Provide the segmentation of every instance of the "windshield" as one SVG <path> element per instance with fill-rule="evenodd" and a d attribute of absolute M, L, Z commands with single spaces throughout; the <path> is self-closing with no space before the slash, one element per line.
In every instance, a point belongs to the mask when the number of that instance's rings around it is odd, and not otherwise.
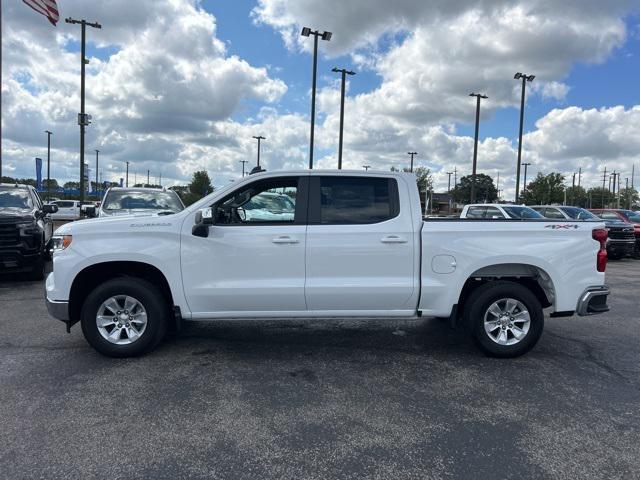
<path fill-rule="evenodd" d="M 528 207 L 520 206 L 503 206 L 503 208 L 508 214 L 511 218 L 518 219 L 539 219 L 544 218 L 541 214 L 532 209 Z"/>
<path fill-rule="evenodd" d="M 601 220 L 597 216 L 587 210 L 581 208 L 575 207 L 562 207 L 561 210 L 567 214 L 571 218 L 577 220 Z"/>
<path fill-rule="evenodd" d="M 636 212 L 629 210 L 620 210 L 621 213 L 626 217 L 628 221 L 635 223 L 640 223 L 640 214 Z"/>
<path fill-rule="evenodd" d="M 8 187 L 0 187 L 0 208 L 4 208 L 31 209 L 33 205 L 31 197 L 26 189 L 22 188 Z"/>
<path fill-rule="evenodd" d="M 124 210 L 168 210 L 174 212 L 182 211 L 184 207 L 177 194 L 171 191 L 155 191 L 151 190 L 147 191 L 137 190 L 113 190 L 108 193 L 103 202 L 103 209 L 107 211 Z"/>

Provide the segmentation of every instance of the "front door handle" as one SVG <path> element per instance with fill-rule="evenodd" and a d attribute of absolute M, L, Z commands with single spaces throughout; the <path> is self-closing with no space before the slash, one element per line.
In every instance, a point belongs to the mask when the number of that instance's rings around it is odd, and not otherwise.
<path fill-rule="evenodd" d="M 272 243 L 279 244 L 295 244 L 299 243 L 299 240 L 291 237 L 289 236 L 280 236 L 272 239 Z"/>
<path fill-rule="evenodd" d="M 404 237 L 397 235 L 385 235 L 381 240 L 382 243 L 407 243 L 407 239 Z"/>

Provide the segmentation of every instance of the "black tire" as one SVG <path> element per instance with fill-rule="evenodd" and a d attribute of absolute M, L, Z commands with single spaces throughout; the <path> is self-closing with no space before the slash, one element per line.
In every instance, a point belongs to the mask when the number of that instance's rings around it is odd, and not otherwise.
<path fill-rule="evenodd" d="M 544 326 L 544 313 L 540 301 L 529 289 L 517 283 L 508 281 L 493 281 L 485 284 L 475 290 L 469 297 L 465 305 L 464 320 L 477 346 L 488 356 L 504 358 L 518 357 L 526 353 L 536 345 L 542 333 Z M 516 300 L 525 306 L 529 313 L 529 329 L 522 339 L 513 345 L 502 345 L 493 340 L 485 330 L 484 322 L 485 316 L 490 306 L 495 302 L 507 298 Z M 509 334 L 508 330 L 505 334 Z"/>
<path fill-rule="evenodd" d="M 151 283 L 143 279 L 132 277 L 120 277 L 108 281 L 95 288 L 86 298 L 81 311 L 81 325 L 84 336 L 90 345 L 99 352 L 106 356 L 123 358 L 141 355 L 150 351 L 162 341 L 166 334 L 169 317 L 169 307 L 161 292 Z M 141 303 L 146 311 L 147 317 L 146 327 L 138 339 L 127 345 L 119 345 L 109 342 L 101 334 L 96 323 L 96 317 L 99 309 L 103 302 L 111 297 L 125 295 L 133 297 Z"/>

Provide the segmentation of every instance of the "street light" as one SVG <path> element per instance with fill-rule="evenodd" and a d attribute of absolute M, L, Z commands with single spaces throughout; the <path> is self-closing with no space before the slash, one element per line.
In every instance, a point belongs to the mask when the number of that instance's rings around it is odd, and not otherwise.
<path fill-rule="evenodd" d="M 479 129 L 480 109 L 481 99 L 486 99 L 489 97 L 485 95 L 471 92 L 468 96 L 476 97 L 477 101 L 476 112 L 475 135 L 474 142 L 474 149 L 472 167 L 472 177 L 470 197 L 470 203 L 475 203 L 476 199 L 476 181 L 477 159 L 477 153 L 479 133 Z"/>
<path fill-rule="evenodd" d="M 417 152 L 407 152 L 408 156 L 409 154 L 411 158 L 410 163 L 410 172 L 413 172 L 413 170 L 414 156 L 418 154 Z"/>
<path fill-rule="evenodd" d="M 338 165 L 338 169 L 342 169 L 342 161 L 343 139 L 344 112 L 345 91 L 346 75 L 355 75 L 355 72 L 344 69 L 339 69 L 335 66 L 332 70 L 332 72 L 341 73 L 341 98 L 340 115 L 339 138 Z"/>
<path fill-rule="evenodd" d="M 246 176 L 245 175 L 245 164 L 249 162 L 245 160 L 242 160 L 238 162 L 241 163 L 242 163 L 242 177 Z"/>
<path fill-rule="evenodd" d="M 101 29 L 101 25 L 97 22 L 91 23 L 83 19 L 77 20 L 69 17 L 65 19 L 65 22 L 71 24 L 81 24 L 81 105 L 80 112 L 78 116 L 78 123 L 80 127 L 80 198 L 80 202 L 84 201 L 84 147 L 85 127 L 90 124 L 90 115 L 85 114 L 85 66 L 90 61 L 85 57 L 86 47 L 86 27 L 89 26 L 97 29 Z"/>
<path fill-rule="evenodd" d="M 129 161 L 126 161 L 126 182 L 125 184 L 128 189 L 129 170 Z"/>
<path fill-rule="evenodd" d="M 519 72 L 515 74 L 514 79 L 518 80 L 522 80 L 521 100 L 520 121 L 518 155 L 517 162 L 516 183 L 515 202 L 517 205 L 519 198 L 519 190 L 521 158 L 524 117 L 525 96 L 526 82 L 532 82 L 536 76 L 532 75 L 527 75 Z"/>
<path fill-rule="evenodd" d="M 363 165 L 363 169 L 364 167 L 365 171 L 368 171 L 369 167 L 370 168 L 372 167 L 369 165 Z"/>
<path fill-rule="evenodd" d="M 301 32 L 302 36 L 308 37 L 313 34 L 314 38 L 313 67 L 312 82 L 312 90 L 311 113 L 310 140 L 309 163 L 309 169 L 313 169 L 313 156 L 314 138 L 315 116 L 316 79 L 317 73 L 317 59 L 318 37 L 325 41 L 329 41 L 332 37 L 332 33 L 327 31 L 321 33 L 317 30 L 313 31 L 308 27 L 304 27 Z"/>
<path fill-rule="evenodd" d="M 260 150 L 261 140 L 267 139 L 265 138 L 267 137 L 259 136 L 255 136 L 251 137 L 258 140 L 257 159 L 257 167 L 260 167 Z"/>

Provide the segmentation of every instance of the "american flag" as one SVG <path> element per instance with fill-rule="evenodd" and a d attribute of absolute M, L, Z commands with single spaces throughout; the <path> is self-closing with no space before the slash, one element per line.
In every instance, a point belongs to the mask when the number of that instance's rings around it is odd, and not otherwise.
<path fill-rule="evenodd" d="M 59 14 L 57 5 L 55 0 L 23 0 L 23 2 L 37 12 L 47 17 L 47 18 L 55 27 L 59 18 Z"/>

